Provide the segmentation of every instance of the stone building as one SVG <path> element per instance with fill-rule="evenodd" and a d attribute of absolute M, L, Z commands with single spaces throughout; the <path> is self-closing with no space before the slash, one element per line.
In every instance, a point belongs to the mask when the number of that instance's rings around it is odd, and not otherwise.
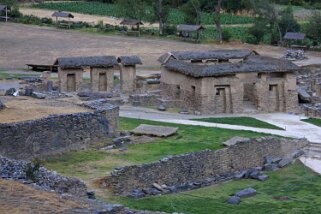
<path fill-rule="evenodd" d="M 295 71 L 299 70 L 298 66 L 286 60 L 276 59 L 259 55 L 255 52 L 250 50 L 219 50 L 215 51 L 191 52 L 173 52 L 165 54 L 158 59 L 162 63 L 161 80 L 162 97 L 166 99 L 180 101 L 180 106 L 189 110 L 198 111 L 205 114 L 256 112 L 297 112 L 298 100 Z"/>
<path fill-rule="evenodd" d="M 113 88 L 114 74 L 114 68 L 119 66 L 115 56 L 92 56 L 90 57 L 68 57 L 58 58 L 54 64 L 58 66 L 58 71 L 59 85 L 60 91 L 70 92 L 74 92 L 79 90 L 80 86 L 83 81 L 83 73 L 85 68 L 90 68 L 91 86 L 91 90 L 95 92 L 100 91 L 107 92 L 111 92 Z"/>
<path fill-rule="evenodd" d="M 141 65 L 142 63 L 141 59 L 137 56 L 121 56 L 118 59 L 119 64 L 120 62 L 120 73 L 121 89 L 123 93 L 125 93 L 129 94 L 134 92 L 136 88 L 136 65 Z"/>

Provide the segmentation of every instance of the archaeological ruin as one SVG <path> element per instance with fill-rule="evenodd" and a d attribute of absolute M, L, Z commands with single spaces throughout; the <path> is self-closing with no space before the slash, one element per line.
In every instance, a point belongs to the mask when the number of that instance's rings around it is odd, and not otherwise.
<path fill-rule="evenodd" d="M 162 66 L 161 75 L 161 82 L 162 98 L 164 99 L 177 101 L 177 107 L 184 108 L 194 111 L 198 111 L 204 114 L 236 113 L 251 112 L 292 112 L 294 113 L 298 111 L 298 98 L 295 72 L 300 68 L 290 61 L 263 56 L 251 50 L 216 50 L 214 51 L 208 51 L 196 52 L 186 51 L 170 52 L 163 55 L 159 58 Z"/>
<path fill-rule="evenodd" d="M 112 93 L 114 90 L 114 73 L 120 71 L 121 84 L 121 88 L 122 92 L 127 93 L 134 93 L 136 86 L 136 65 L 143 64 L 138 56 L 122 56 L 117 59 L 115 56 L 91 56 L 89 57 L 65 57 L 59 58 L 55 61 L 54 65 L 58 66 L 58 71 L 59 85 L 60 91 L 65 92 L 79 92 L 81 87 L 83 83 L 83 75 L 86 69 L 90 71 L 90 92 L 101 92 Z"/>

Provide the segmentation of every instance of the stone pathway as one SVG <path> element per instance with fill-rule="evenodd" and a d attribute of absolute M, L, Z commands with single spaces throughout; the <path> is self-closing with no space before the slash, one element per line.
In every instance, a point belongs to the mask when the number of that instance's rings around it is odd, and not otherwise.
<path fill-rule="evenodd" d="M 304 116 L 282 113 L 258 114 L 241 114 L 207 115 L 198 116 L 192 115 L 184 115 L 176 113 L 161 112 L 153 109 L 127 106 L 122 106 L 120 110 L 120 116 L 125 117 L 149 120 L 155 121 L 188 125 L 202 126 L 207 127 L 214 127 L 237 130 L 245 130 L 276 135 L 295 138 L 306 138 L 315 144 L 321 144 L 321 127 L 300 121 L 305 118 Z M 193 121 L 189 119 L 212 117 L 237 117 L 239 116 L 249 116 L 280 127 L 285 129 L 284 131 L 280 130 L 266 129 L 251 127 L 232 125 Z M 321 174 L 321 158 L 317 159 L 312 153 L 307 157 L 301 158 L 302 163 L 303 163 L 317 173 Z M 321 156 L 321 150 L 320 152 L 320 158 Z"/>

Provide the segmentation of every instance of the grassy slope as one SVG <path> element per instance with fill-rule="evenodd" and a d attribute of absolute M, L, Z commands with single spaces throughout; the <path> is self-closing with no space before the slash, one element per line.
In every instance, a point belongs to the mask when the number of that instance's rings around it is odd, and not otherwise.
<path fill-rule="evenodd" d="M 58 3 L 42 3 L 34 5 L 35 8 L 45 9 L 60 10 L 87 14 L 96 15 L 106 16 L 123 17 L 123 13 L 119 7 L 115 4 L 111 4 L 96 2 L 60 2 Z M 222 24 L 246 24 L 254 22 L 254 18 L 250 17 L 238 16 L 230 14 L 223 14 L 221 20 L 222 18 Z M 180 24 L 184 23 L 184 13 L 177 9 L 171 9 L 168 20 L 168 24 Z M 203 24 L 209 24 L 213 25 L 214 21 L 213 14 L 207 13 L 203 13 L 201 18 Z M 151 22 L 153 20 L 151 12 L 141 18 L 142 20 Z M 151 10 L 151 8 L 147 8 L 147 10 Z"/>
<path fill-rule="evenodd" d="M 264 134 L 257 133 L 249 131 L 243 131 L 214 128 L 161 123 L 136 119 L 122 118 L 120 119 L 122 130 L 131 130 L 141 124 L 163 125 L 180 127 L 177 134 L 171 137 L 157 139 L 152 143 L 133 145 L 128 146 L 128 151 L 124 152 L 106 151 L 101 151 L 91 150 L 74 152 L 49 159 L 45 164 L 50 169 L 55 170 L 65 175 L 70 176 L 79 177 L 83 179 L 89 179 L 102 177 L 107 175 L 113 168 L 117 166 L 151 162 L 156 161 L 168 155 L 175 155 L 207 149 L 218 149 L 223 148 L 222 143 L 230 138 L 235 136 L 252 137 L 264 136 Z"/>
<path fill-rule="evenodd" d="M 302 121 L 313 124 L 313 125 L 320 126 L 321 128 L 321 119 L 311 118 L 307 119 L 303 119 Z"/>
<path fill-rule="evenodd" d="M 248 117 L 225 117 L 223 118 L 208 118 L 194 119 L 192 120 L 198 121 L 214 123 L 227 124 L 234 125 L 238 125 L 251 127 L 260 128 L 272 129 L 281 130 L 285 130 L 281 128 L 271 124 L 258 120 L 254 118 Z"/>
<path fill-rule="evenodd" d="M 180 212 L 197 214 L 220 213 L 310 213 L 318 213 L 321 209 L 321 177 L 305 168 L 301 163 L 297 163 L 279 171 L 269 173 L 270 179 L 264 182 L 252 180 L 248 180 L 232 181 L 219 185 L 205 188 L 183 193 L 161 196 L 151 197 L 138 200 L 124 198 L 119 201 L 129 207 L 139 209 L 144 209 L 156 211 L 158 210 L 171 213 L 174 212 Z M 238 206 L 226 204 L 227 199 L 236 192 L 249 187 L 255 188 L 258 192 L 256 197 L 246 199 L 242 199 L 242 203 Z M 291 200 L 278 200 L 273 197 L 288 196 Z"/>

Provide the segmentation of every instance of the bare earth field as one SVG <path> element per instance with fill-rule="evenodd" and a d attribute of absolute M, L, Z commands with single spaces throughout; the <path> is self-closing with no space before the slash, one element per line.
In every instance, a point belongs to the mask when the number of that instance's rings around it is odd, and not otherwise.
<path fill-rule="evenodd" d="M 4 180 L 0 179 L 0 213 L 22 213 L 26 214 L 55 213 L 76 213 L 76 210 L 79 209 L 89 207 L 89 205 L 75 200 L 62 198 L 62 197 L 54 193 L 46 192 L 35 189 L 26 185 L 21 184 L 17 182 Z"/>
<path fill-rule="evenodd" d="M 69 114 L 81 112 L 87 112 L 91 110 L 81 107 L 66 101 L 60 100 L 42 100 L 36 99 L 29 97 L 6 97 L 5 105 L 8 107 L 0 112 L 0 123 L 9 123 L 21 121 L 31 120 L 38 119 L 54 114 Z"/>
<path fill-rule="evenodd" d="M 197 44 L 175 41 L 157 39 L 151 39 L 121 36 L 109 36 L 79 32 L 67 30 L 63 30 L 52 28 L 18 24 L 10 23 L 1 23 L 0 28 L 0 69 L 4 69 L 25 68 L 25 64 L 29 63 L 40 64 L 52 64 L 57 57 L 72 56 L 117 55 L 115 56 L 137 54 L 142 58 L 144 65 L 138 69 L 151 70 L 159 70 L 160 65 L 157 61 L 158 57 L 166 52 L 177 50 L 198 50 L 221 49 L 249 48 L 257 51 L 261 54 L 276 57 L 281 57 L 285 50 L 284 48 L 262 45 L 257 46 L 233 42 L 225 44 Z M 321 62 L 321 53 L 307 53 L 308 59 L 297 64 L 315 64 Z"/>

